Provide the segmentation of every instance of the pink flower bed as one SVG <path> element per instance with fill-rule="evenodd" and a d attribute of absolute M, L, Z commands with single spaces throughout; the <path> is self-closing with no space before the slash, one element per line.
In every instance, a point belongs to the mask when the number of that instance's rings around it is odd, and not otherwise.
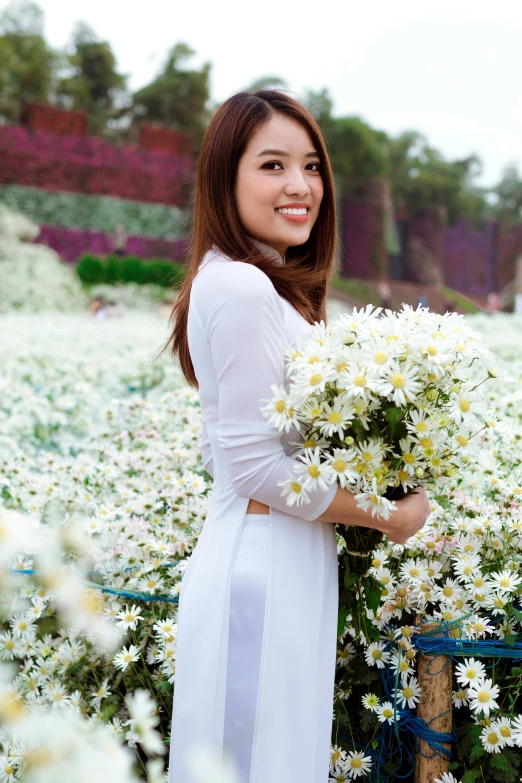
<path fill-rule="evenodd" d="M 34 242 L 44 244 L 56 251 L 65 262 L 76 262 L 84 253 L 90 253 L 104 257 L 113 252 L 113 245 L 109 235 L 99 232 L 50 226 L 40 226 L 40 234 Z M 128 239 L 125 254 L 142 258 L 170 259 L 182 262 L 182 256 L 187 244 L 186 240 L 169 241 L 165 240 L 131 235 Z"/>
<path fill-rule="evenodd" d="M 144 149 L 132 144 L 117 145 L 100 138 L 53 134 L 46 131 L 16 126 L 0 126 L 0 183 L 40 187 L 48 190 L 110 195 L 116 197 L 179 206 L 185 205 L 193 175 L 193 158 L 182 154 L 168 154 L 154 150 Z"/>

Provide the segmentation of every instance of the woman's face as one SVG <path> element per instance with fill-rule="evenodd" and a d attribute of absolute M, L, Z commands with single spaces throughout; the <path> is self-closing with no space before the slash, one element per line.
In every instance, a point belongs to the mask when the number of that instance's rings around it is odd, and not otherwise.
<path fill-rule="evenodd" d="M 288 247 L 301 245 L 307 241 L 317 218 L 323 194 L 323 182 L 320 167 L 320 158 L 305 128 L 296 121 L 280 113 L 275 113 L 253 136 L 239 163 L 235 190 L 236 204 L 242 224 L 248 235 L 275 248 L 282 256 Z"/>

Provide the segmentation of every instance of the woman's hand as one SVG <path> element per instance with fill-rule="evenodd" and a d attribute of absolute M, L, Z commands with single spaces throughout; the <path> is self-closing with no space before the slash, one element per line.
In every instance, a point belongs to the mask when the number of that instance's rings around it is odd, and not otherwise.
<path fill-rule="evenodd" d="M 408 538 L 412 536 L 423 527 L 431 512 L 431 508 L 425 488 L 417 487 L 413 492 L 407 495 L 402 499 L 395 502 L 397 506 L 397 511 L 392 511 L 388 520 L 379 520 L 374 528 L 379 530 L 385 534 L 389 540 L 395 543 L 404 544 Z"/>

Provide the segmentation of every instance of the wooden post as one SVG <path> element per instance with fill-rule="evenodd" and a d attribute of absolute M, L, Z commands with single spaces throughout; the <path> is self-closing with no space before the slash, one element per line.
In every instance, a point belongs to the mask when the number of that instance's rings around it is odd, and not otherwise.
<path fill-rule="evenodd" d="M 431 656 L 418 653 L 417 658 L 417 678 L 422 691 L 421 700 L 417 707 L 417 716 L 424 719 L 431 729 L 439 732 L 450 733 L 452 729 L 452 693 L 453 687 L 451 658 L 446 655 Z M 431 783 L 445 772 L 449 772 L 449 760 L 438 755 L 428 744 L 421 740 L 419 744 L 419 750 L 415 758 L 415 764 L 414 783 Z M 436 633 L 440 628 L 440 623 L 428 623 L 421 626 L 422 632 L 430 632 L 430 636 L 441 637 L 444 633 Z M 449 751 L 450 745 L 444 745 Z"/>

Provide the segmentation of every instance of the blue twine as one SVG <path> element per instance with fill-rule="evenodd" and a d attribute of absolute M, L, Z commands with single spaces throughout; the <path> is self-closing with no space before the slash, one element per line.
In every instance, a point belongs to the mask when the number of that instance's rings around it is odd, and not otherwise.
<path fill-rule="evenodd" d="M 87 580 L 86 584 L 91 587 L 107 593 L 145 602 L 160 602 L 173 603 L 177 604 L 179 601 L 179 596 L 163 596 L 151 595 L 141 592 L 118 589 Z M 32 569 L 10 569 L 12 573 L 32 575 L 36 575 L 39 573 Z M 123 570 L 132 570 L 140 566 L 132 566 Z M 98 572 L 89 572 L 89 575 L 98 575 Z M 166 565 L 174 565 L 172 564 L 163 564 Z"/>

